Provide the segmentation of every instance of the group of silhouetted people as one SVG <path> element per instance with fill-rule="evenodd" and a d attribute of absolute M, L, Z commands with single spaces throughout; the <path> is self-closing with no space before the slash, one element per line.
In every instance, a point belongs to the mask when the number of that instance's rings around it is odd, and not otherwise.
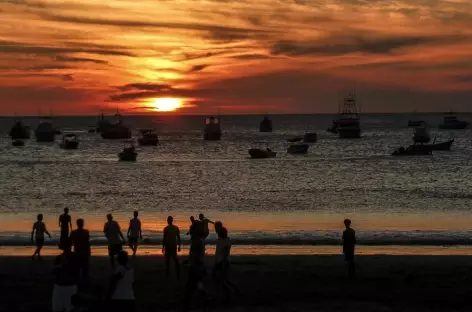
<path fill-rule="evenodd" d="M 53 312 L 64 311 L 69 311 L 74 308 L 73 301 L 77 301 L 78 284 L 87 280 L 91 250 L 89 230 L 84 229 L 84 219 L 76 219 L 77 227 L 74 231 L 68 208 L 64 208 L 64 213 L 59 218 L 60 237 L 59 244 L 62 253 L 56 257 L 54 271 L 55 275 L 52 300 Z M 198 220 L 191 216 L 191 224 L 188 233 L 191 242 L 188 263 L 189 268 L 188 277 L 185 287 L 185 293 L 184 310 L 188 307 L 195 294 L 206 303 L 207 293 L 204 286 L 206 271 L 204 263 L 205 251 L 205 241 L 210 233 L 209 224 L 213 224 L 218 238 L 216 246 L 215 259 L 212 276 L 217 286 L 217 291 L 223 290 L 228 300 L 232 290 L 239 292 L 229 279 L 231 241 L 228 236 L 228 231 L 221 222 L 212 222 L 200 213 Z M 128 266 L 128 253 L 123 250 L 123 245 L 126 241 L 118 222 L 114 220 L 112 215 L 108 214 L 103 231 L 107 240 L 110 262 L 114 271 L 106 297 L 107 307 L 114 311 L 133 311 L 135 297 L 133 289 L 134 275 L 133 269 Z M 163 229 L 162 250 L 165 257 L 165 275 L 168 279 L 171 264 L 174 263 L 177 278 L 180 278 L 180 265 L 177 253 L 181 251 L 181 241 L 179 228 L 173 224 L 173 216 L 168 216 L 167 221 L 168 225 Z M 31 240 L 36 243 L 36 249 L 31 259 L 41 259 L 41 250 L 44 244 L 44 235 L 51 237 L 43 220 L 43 215 L 39 213 L 31 234 Z M 135 211 L 129 223 L 127 235 L 130 248 L 135 256 L 142 236 L 141 222 L 138 218 L 138 212 Z"/>
<path fill-rule="evenodd" d="M 215 260 L 212 275 L 218 294 L 222 289 L 225 294 L 225 299 L 229 299 L 232 291 L 239 292 L 229 279 L 231 242 L 228 236 L 228 231 L 220 221 L 213 222 L 200 213 L 198 220 L 190 216 L 191 224 L 188 233 L 191 242 L 188 260 L 189 271 L 185 289 L 184 311 L 196 295 L 206 303 L 207 294 L 204 284 L 206 269 L 204 264 L 205 250 L 205 242 L 210 233 L 209 225 L 212 224 L 218 237 L 216 245 Z M 78 283 L 87 279 L 91 251 L 89 230 L 84 229 L 84 219 L 76 219 L 77 229 L 73 230 L 71 218 L 68 208 L 64 208 L 64 213 L 59 218 L 60 237 L 59 246 L 63 253 L 55 258 L 55 277 L 52 302 L 53 312 L 64 311 L 70 311 L 73 307 L 72 301 L 78 292 Z M 126 241 L 122 233 L 119 223 L 113 219 L 113 215 L 109 214 L 103 230 L 108 243 L 108 252 L 111 264 L 114 271 L 107 294 L 107 306 L 113 311 L 133 311 L 135 298 L 133 289 L 134 275 L 133 269 L 128 266 L 128 253 L 123 250 L 123 245 Z M 174 263 L 177 278 L 180 278 L 180 265 L 177 253 L 181 251 L 181 240 L 179 228 L 174 223 L 173 216 L 168 216 L 167 225 L 163 230 L 162 251 L 165 257 L 165 277 L 168 279 L 171 263 Z M 351 227 L 351 222 L 348 218 L 344 220 L 345 229 L 342 236 L 343 244 L 343 251 L 348 267 L 349 277 L 355 277 L 354 257 L 356 241 L 355 231 Z M 35 237 L 36 249 L 32 257 L 41 259 L 41 249 L 44 243 L 44 235 L 51 237 L 43 220 L 43 215 L 39 213 L 31 234 L 32 243 Z M 129 224 L 127 235 L 130 249 L 135 257 L 142 235 L 142 227 L 136 210 Z M 115 265 L 115 257 L 118 265 Z"/>

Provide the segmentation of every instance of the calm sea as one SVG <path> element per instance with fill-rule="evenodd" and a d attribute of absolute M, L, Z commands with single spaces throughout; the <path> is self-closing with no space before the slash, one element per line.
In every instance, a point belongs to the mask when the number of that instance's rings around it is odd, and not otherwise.
<path fill-rule="evenodd" d="M 55 144 L 41 144 L 31 140 L 22 148 L 12 147 L 7 134 L 14 118 L 0 118 L 0 244 L 21 245 L 26 243 L 37 214 L 43 212 L 49 230 L 58 238 L 58 217 L 66 206 L 70 208 L 73 219 L 84 218 L 96 244 L 104 244 L 102 229 L 106 214 L 111 212 L 125 229 L 133 210 L 139 210 L 147 239 L 158 245 L 167 215 L 172 215 L 185 234 L 189 225 L 188 218 L 201 212 L 213 220 L 221 220 L 228 228 L 234 244 L 263 245 L 330 245 L 339 243 L 344 218 L 351 218 L 361 245 L 470 245 L 472 217 L 471 205 L 472 191 L 471 139 L 472 130 L 441 131 L 435 128 L 442 120 L 442 114 L 418 116 L 429 122 L 438 141 L 456 138 L 451 152 L 436 152 L 433 156 L 396 158 L 389 155 L 397 147 L 411 143 L 412 130 L 406 127 L 409 115 L 362 115 L 362 139 L 342 140 L 324 130 L 335 116 L 325 115 L 272 115 L 275 131 L 271 133 L 258 133 L 258 126 L 261 116 L 222 116 L 223 139 L 219 142 L 206 142 L 202 138 L 204 116 L 125 117 L 125 122 L 133 128 L 155 127 L 159 131 L 160 143 L 157 148 L 148 147 L 138 148 L 139 157 L 137 163 L 120 163 L 116 157 L 123 147 L 123 142 L 102 140 L 99 135 L 87 133 L 87 129 L 96 123 L 95 117 L 55 117 L 53 124 L 65 132 L 78 133 L 81 140 L 79 149 L 73 152 L 59 149 L 60 135 Z M 317 132 L 319 139 L 305 156 L 286 155 L 287 139 L 307 131 Z M 274 160 L 249 160 L 247 150 L 255 145 L 265 147 L 265 142 L 280 154 Z M 25 122 L 34 128 L 38 118 L 25 118 Z M 472 120 L 472 116 L 460 115 L 461 119 Z"/>

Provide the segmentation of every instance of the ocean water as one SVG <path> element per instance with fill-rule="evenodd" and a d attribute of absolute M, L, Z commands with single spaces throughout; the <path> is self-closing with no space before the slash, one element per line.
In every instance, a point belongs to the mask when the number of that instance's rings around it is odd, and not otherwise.
<path fill-rule="evenodd" d="M 413 131 L 406 126 L 409 115 L 362 115 L 362 139 L 343 140 L 325 131 L 335 116 L 325 115 L 272 115 L 275 131 L 271 133 L 258 133 L 258 126 L 261 116 L 222 116 L 223 139 L 219 142 L 206 142 L 202 138 L 204 116 L 125 116 L 125 122 L 133 128 L 156 127 L 160 137 L 159 147 L 139 147 L 137 163 L 118 163 L 117 154 L 123 147 L 122 141 L 102 140 L 99 135 L 87 133 L 88 128 L 96 123 L 95 117 L 55 117 L 53 124 L 65 132 L 78 133 L 81 141 L 78 151 L 67 151 L 59 148 L 60 135 L 54 144 L 37 143 L 32 138 L 21 148 L 12 147 L 7 134 L 14 118 L 0 118 L 0 245 L 22 245 L 27 243 L 36 214 L 42 213 L 56 243 L 59 233 L 57 218 L 66 206 L 70 208 L 73 219 L 84 218 L 93 235 L 93 242 L 99 246 L 105 243 L 102 232 L 105 215 L 111 212 L 125 231 L 133 210 L 139 210 L 148 244 L 159 244 L 167 216 L 173 215 L 187 242 L 188 217 L 202 212 L 211 220 L 220 220 L 228 227 L 233 244 L 253 245 L 336 245 L 340 241 L 344 218 L 351 218 L 360 244 L 369 246 L 408 245 L 471 245 L 472 153 L 471 130 L 439 130 L 434 126 L 442 121 L 442 114 L 419 116 L 429 123 L 438 141 L 456 138 L 452 150 L 424 157 L 393 157 L 389 154 L 396 148 L 410 144 Z M 308 154 L 302 156 L 286 155 L 286 139 L 307 132 L 318 132 L 318 142 L 312 145 Z M 275 159 L 249 160 L 247 151 L 250 147 L 268 145 L 279 153 Z M 25 118 L 25 122 L 34 128 L 38 118 Z M 472 116 L 460 115 L 461 119 L 472 121 Z M 216 239 L 213 233 L 209 241 Z"/>

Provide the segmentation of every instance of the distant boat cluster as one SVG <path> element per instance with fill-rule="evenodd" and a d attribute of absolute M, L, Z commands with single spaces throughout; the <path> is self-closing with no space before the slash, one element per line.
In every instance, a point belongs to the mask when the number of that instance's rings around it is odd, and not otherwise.
<path fill-rule="evenodd" d="M 408 127 L 414 127 L 413 143 L 406 148 L 400 147 L 393 152 L 392 156 L 421 155 L 431 155 L 433 150 L 450 150 L 455 139 L 437 143 L 436 139 L 431 143 L 431 137 L 428 126 L 424 120 L 412 119 L 408 121 Z M 355 95 L 350 93 L 343 100 L 343 104 L 337 119 L 333 120 L 332 124 L 326 131 L 337 135 L 342 139 L 357 139 L 361 137 L 360 119 Z M 89 133 L 99 133 L 103 139 L 118 140 L 128 140 L 132 138 L 132 131 L 123 121 L 122 117 L 117 111 L 114 122 L 107 120 L 102 112 L 95 127 L 89 129 Z M 290 144 L 287 149 L 288 154 L 306 154 L 310 147 L 310 143 L 317 143 L 317 132 L 308 132 L 303 135 L 286 139 Z M 59 130 L 54 128 L 50 117 L 43 117 L 34 132 L 36 142 L 55 142 L 55 136 L 63 133 Z M 220 117 L 211 116 L 206 118 L 203 133 L 203 140 L 214 141 L 221 140 L 222 136 L 221 122 Z M 25 145 L 25 140 L 30 139 L 31 132 L 29 126 L 25 125 L 20 121 L 16 121 L 9 132 L 13 146 L 20 147 Z M 140 135 L 137 141 L 140 146 L 157 146 L 159 142 L 158 134 L 155 129 L 139 129 Z M 468 126 L 468 122 L 460 120 L 450 112 L 444 118 L 443 122 L 437 128 L 442 129 L 464 129 Z M 118 155 L 118 159 L 122 161 L 136 161 L 138 156 L 133 141 L 128 141 L 126 145 Z M 63 135 L 59 148 L 68 150 L 79 149 L 79 139 L 76 134 L 68 133 Z M 252 148 L 248 150 L 250 157 L 259 159 L 264 158 L 273 158 L 277 156 L 277 152 L 273 151 L 268 146 L 264 148 Z M 269 133 L 273 131 L 273 121 L 265 115 L 259 126 L 259 131 L 263 133 Z"/>

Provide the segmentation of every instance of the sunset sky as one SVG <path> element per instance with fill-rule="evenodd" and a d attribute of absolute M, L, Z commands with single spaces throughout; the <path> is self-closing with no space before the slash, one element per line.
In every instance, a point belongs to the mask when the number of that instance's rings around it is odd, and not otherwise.
<path fill-rule="evenodd" d="M 177 111 L 184 114 L 231 113 L 328 113 L 337 111 L 337 102 L 341 95 L 355 88 L 364 112 L 439 111 L 472 111 L 472 1 L 468 0 L 216 0 L 82 0 L 0 0 L 0 114 L 35 114 L 52 111 L 56 114 L 97 114 L 100 110 L 119 108 L 126 113 L 156 111 L 157 103 L 170 107 L 177 101 L 162 98 L 173 98 L 184 106 Z"/>

